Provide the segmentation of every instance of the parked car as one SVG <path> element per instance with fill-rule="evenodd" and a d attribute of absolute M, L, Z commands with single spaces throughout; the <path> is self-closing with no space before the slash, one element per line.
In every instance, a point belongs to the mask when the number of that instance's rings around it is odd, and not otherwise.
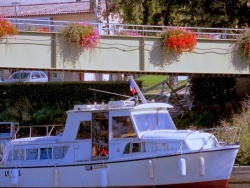
<path fill-rule="evenodd" d="M 9 82 L 7 83 L 12 82 L 48 82 L 48 78 L 45 72 L 41 71 L 16 71 L 5 80 L 2 82 Z"/>

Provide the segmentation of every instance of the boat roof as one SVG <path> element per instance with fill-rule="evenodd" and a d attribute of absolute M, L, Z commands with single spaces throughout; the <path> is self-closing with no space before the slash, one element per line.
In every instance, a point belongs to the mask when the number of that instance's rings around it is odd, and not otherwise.
<path fill-rule="evenodd" d="M 150 108 L 148 109 L 152 108 L 154 109 L 155 108 L 173 108 L 173 106 L 169 104 L 165 103 L 147 103 L 145 104 L 141 104 L 137 106 L 134 107 L 134 109 L 143 109 Z"/>
<path fill-rule="evenodd" d="M 141 109 L 150 109 L 163 108 L 167 109 L 169 108 L 173 108 L 173 106 L 166 103 L 150 103 L 140 104 L 136 106 L 134 101 L 124 101 L 120 100 L 122 101 L 111 101 L 107 104 L 102 103 L 102 104 L 93 103 L 95 104 L 76 105 L 74 106 L 73 110 L 69 110 L 67 113 L 71 112 L 86 111 L 107 110 L 112 109 L 136 109 L 134 110 Z"/>

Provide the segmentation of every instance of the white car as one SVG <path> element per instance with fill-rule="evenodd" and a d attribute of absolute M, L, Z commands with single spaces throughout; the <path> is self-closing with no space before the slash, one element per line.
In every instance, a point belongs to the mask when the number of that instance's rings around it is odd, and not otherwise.
<path fill-rule="evenodd" d="M 41 71 L 16 71 L 5 80 L 2 82 L 9 82 L 7 83 L 12 82 L 48 82 L 48 78 L 45 72 Z"/>

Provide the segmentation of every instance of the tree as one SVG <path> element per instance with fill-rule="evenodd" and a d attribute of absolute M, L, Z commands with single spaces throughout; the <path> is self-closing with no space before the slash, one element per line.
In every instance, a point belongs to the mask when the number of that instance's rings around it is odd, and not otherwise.
<path fill-rule="evenodd" d="M 205 0 L 109 0 L 108 6 L 110 12 L 120 13 L 123 18 L 124 23 L 144 25 L 161 25 L 184 26 L 214 27 L 232 28 L 236 28 L 249 27 L 250 23 L 250 17 L 247 15 L 250 15 L 250 0 L 211 0 L 209 1 Z"/>

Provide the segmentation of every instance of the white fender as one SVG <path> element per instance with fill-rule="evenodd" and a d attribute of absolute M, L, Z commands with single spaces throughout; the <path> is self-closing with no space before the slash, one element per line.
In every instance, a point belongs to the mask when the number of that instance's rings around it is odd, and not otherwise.
<path fill-rule="evenodd" d="M 153 161 L 152 160 L 148 160 L 148 175 L 150 179 L 153 179 L 154 177 L 154 172 Z"/>
<path fill-rule="evenodd" d="M 11 173 L 10 180 L 11 178 L 11 184 L 14 186 L 18 186 L 19 172 L 17 168 L 16 168 L 12 170 Z"/>
<path fill-rule="evenodd" d="M 101 187 L 107 187 L 107 183 L 108 185 L 107 180 L 107 173 L 106 169 L 102 169 L 100 173 L 101 173 L 100 176 L 100 183 Z"/>
<path fill-rule="evenodd" d="M 185 176 L 186 174 L 186 162 L 184 158 L 180 158 L 178 161 L 178 171 L 180 176 Z"/>
<path fill-rule="evenodd" d="M 199 172 L 200 176 L 204 176 L 205 174 L 205 162 L 203 157 L 200 157 L 200 171 Z"/>
<path fill-rule="evenodd" d="M 53 171 L 53 187 L 59 187 L 59 170 L 56 168 L 54 168 Z"/>

